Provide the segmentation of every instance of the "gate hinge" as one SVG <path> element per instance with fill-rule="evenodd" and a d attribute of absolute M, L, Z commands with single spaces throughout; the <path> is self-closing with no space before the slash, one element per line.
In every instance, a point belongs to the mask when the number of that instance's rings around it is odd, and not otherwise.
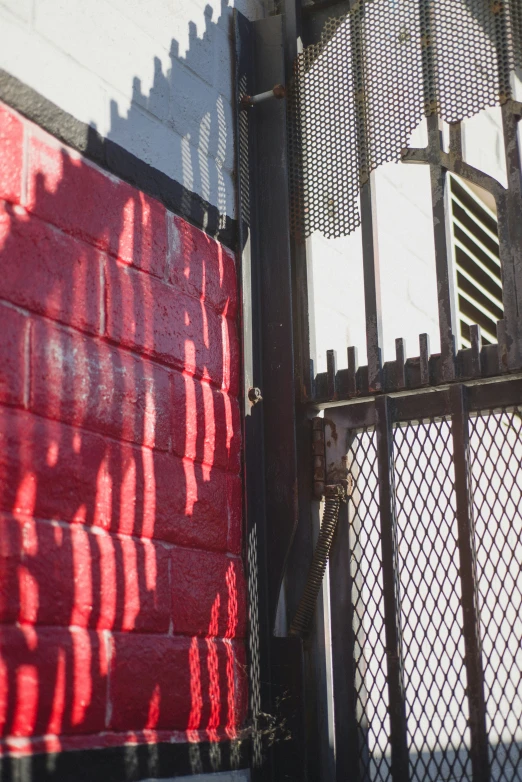
<path fill-rule="evenodd" d="M 312 419 L 312 443 L 313 465 L 313 495 L 314 499 L 318 500 L 322 499 L 325 491 L 326 475 L 325 427 L 325 419 L 322 417 L 316 417 Z"/>

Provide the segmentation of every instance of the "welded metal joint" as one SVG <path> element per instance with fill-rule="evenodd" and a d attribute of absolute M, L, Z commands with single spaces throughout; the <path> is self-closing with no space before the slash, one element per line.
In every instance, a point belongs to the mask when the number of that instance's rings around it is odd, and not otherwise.
<path fill-rule="evenodd" d="M 243 109 L 248 109 L 258 104 L 274 98 L 280 100 L 286 97 L 286 88 L 281 84 L 276 84 L 272 89 L 256 95 L 251 95 L 245 94 L 240 97 L 240 107 Z"/>

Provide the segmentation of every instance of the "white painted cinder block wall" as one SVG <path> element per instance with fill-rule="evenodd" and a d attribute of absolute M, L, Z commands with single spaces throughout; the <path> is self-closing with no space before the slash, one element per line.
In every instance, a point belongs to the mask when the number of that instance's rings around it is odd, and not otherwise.
<path fill-rule="evenodd" d="M 233 177 L 234 151 L 232 102 L 233 74 L 232 12 L 234 6 L 252 20 L 263 17 L 263 0 L 0 0 L 0 67 L 40 93 L 79 120 L 96 127 L 99 132 L 206 199 L 222 213 L 235 218 L 235 203 Z"/>

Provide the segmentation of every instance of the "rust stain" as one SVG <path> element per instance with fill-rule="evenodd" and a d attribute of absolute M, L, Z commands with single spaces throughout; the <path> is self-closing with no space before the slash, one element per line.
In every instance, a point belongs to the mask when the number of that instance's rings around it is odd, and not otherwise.
<path fill-rule="evenodd" d="M 331 437 L 336 443 L 338 439 L 338 435 L 336 426 L 334 422 L 330 419 L 324 418 L 324 424 L 326 428 L 327 424 L 330 427 L 331 431 Z M 327 444 L 330 445 L 330 442 Z"/>

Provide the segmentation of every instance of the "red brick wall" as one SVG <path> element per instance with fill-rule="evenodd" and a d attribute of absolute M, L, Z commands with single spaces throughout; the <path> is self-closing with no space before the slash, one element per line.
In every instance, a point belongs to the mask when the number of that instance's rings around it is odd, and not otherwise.
<path fill-rule="evenodd" d="M 0 105 L 0 720 L 4 747 L 18 752 L 117 745 L 129 740 L 213 741 L 234 736 L 245 715 L 245 588 L 241 557 L 240 417 L 237 398 L 239 357 L 236 324 L 237 297 L 234 255 L 204 234 L 166 211 L 163 205 L 66 151 L 50 136 Z"/>

